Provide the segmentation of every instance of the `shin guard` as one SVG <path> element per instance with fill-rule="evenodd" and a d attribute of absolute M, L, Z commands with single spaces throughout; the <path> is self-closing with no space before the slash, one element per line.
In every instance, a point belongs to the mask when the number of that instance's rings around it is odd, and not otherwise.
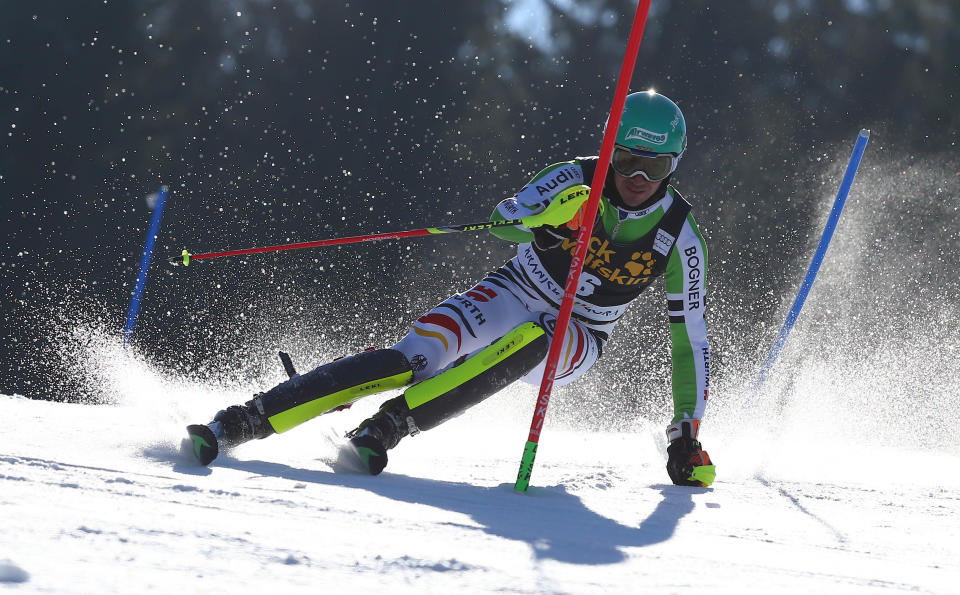
<path fill-rule="evenodd" d="M 315 417 L 368 395 L 405 386 L 412 381 L 413 375 L 409 362 L 403 354 L 393 349 L 370 350 L 326 364 L 304 374 L 296 376 L 272 389 L 255 397 L 248 405 L 254 407 L 267 418 L 271 426 L 276 432 L 281 433 Z"/>
<path fill-rule="evenodd" d="M 462 363 L 416 385 L 405 391 L 403 397 L 409 410 L 408 416 L 417 430 L 428 430 L 472 407 L 522 377 L 539 364 L 547 355 L 549 341 L 543 329 L 531 321 L 515 328 L 497 341 L 468 358 Z"/>

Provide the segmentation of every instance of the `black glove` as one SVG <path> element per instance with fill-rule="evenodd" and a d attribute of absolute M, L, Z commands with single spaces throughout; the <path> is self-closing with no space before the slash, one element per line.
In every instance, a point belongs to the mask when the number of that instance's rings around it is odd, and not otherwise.
<path fill-rule="evenodd" d="M 715 468 L 707 452 L 702 450 L 701 444 L 696 440 L 685 438 L 678 438 L 669 444 L 667 450 L 668 454 L 667 471 L 672 481 L 676 485 L 699 487 L 707 487 L 712 484 L 715 477 Z"/>
<path fill-rule="evenodd" d="M 675 485 L 680 485 L 698 487 L 708 487 L 715 479 L 715 468 L 707 452 L 702 450 L 701 444 L 696 438 L 699 428 L 699 421 L 686 419 L 670 425 L 666 431 L 670 442 L 667 449 L 668 456 L 667 469 L 668 474 Z"/>
<path fill-rule="evenodd" d="M 570 239 L 571 230 L 565 227 L 556 227 L 545 225 L 532 228 L 534 238 L 533 243 L 539 250 L 543 251 L 551 249 L 561 245 L 564 240 Z"/>

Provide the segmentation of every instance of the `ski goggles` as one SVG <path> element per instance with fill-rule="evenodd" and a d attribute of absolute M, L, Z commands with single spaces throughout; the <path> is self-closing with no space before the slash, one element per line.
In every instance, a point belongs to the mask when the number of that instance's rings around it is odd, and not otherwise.
<path fill-rule="evenodd" d="M 676 170 L 680 158 L 669 154 L 661 154 L 615 146 L 611 161 L 611 165 L 615 172 L 621 176 L 630 178 L 639 175 L 652 182 L 657 182 L 665 179 Z"/>

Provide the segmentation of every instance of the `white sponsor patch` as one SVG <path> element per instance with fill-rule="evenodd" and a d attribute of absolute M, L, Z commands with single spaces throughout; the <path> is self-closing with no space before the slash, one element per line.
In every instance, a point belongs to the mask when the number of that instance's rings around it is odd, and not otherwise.
<path fill-rule="evenodd" d="M 635 139 L 639 139 L 655 145 L 662 145 L 666 143 L 667 139 L 667 134 L 654 132 L 648 130 L 640 127 L 633 127 L 628 132 L 625 139 L 627 141 Z"/>
<path fill-rule="evenodd" d="M 592 295 L 597 288 L 601 286 L 601 280 L 597 277 L 587 272 L 582 272 L 579 281 L 579 287 L 577 291 L 577 297 L 586 297 Z"/>
<path fill-rule="evenodd" d="M 653 249 L 666 257 L 676 238 L 662 229 L 658 229 L 654 242 Z"/>

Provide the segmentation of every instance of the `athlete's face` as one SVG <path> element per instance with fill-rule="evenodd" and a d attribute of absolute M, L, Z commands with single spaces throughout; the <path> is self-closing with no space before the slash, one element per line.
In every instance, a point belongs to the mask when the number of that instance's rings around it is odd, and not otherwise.
<path fill-rule="evenodd" d="M 628 178 L 614 172 L 615 183 L 616 187 L 626 206 L 632 208 L 636 208 L 652 197 L 659 187 L 662 182 L 652 182 L 645 179 L 642 175 L 638 175 Z"/>

